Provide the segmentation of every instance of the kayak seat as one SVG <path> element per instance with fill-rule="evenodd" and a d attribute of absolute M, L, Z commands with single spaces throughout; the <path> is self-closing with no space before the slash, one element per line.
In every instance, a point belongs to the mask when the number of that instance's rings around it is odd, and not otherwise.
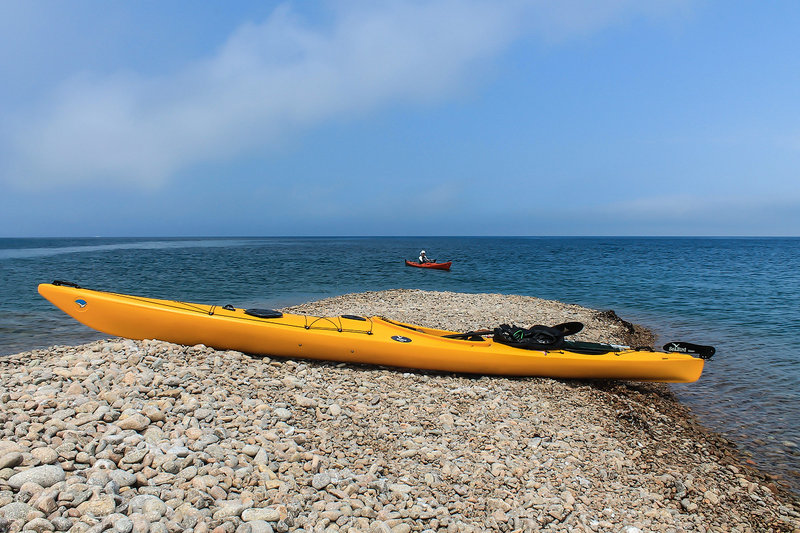
<path fill-rule="evenodd" d="M 247 309 L 243 312 L 248 315 L 260 318 L 272 319 L 277 318 L 282 318 L 284 313 L 271 309 L 263 309 L 255 308 L 253 309 Z"/>

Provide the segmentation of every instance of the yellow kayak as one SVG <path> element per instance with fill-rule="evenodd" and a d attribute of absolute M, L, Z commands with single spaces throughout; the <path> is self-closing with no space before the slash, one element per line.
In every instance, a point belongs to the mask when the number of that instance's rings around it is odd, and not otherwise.
<path fill-rule="evenodd" d="M 133 339 L 154 339 L 186 345 L 202 344 L 220 350 L 233 350 L 254 354 L 360 363 L 419 369 L 494 375 L 674 382 L 694 382 L 700 377 L 705 361 L 685 353 L 667 353 L 626 349 L 599 354 L 579 353 L 568 349 L 536 350 L 518 348 L 476 335 L 465 335 L 461 338 L 446 338 L 458 333 L 396 322 L 385 318 L 347 315 L 326 317 L 290 314 L 269 310 L 246 310 L 225 306 L 207 305 L 148 298 L 87 289 L 65 282 L 38 285 L 39 293 L 61 310 L 85 325 L 111 335 Z"/>

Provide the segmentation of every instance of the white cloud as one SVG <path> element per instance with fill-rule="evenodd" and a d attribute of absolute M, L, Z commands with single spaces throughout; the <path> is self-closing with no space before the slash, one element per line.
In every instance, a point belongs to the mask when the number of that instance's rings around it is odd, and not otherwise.
<path fill-rule="evenodd" d="M 633 3 L 626 1 L 550 3 L 436 0 L 404 2 L 349 2 L 335 5 L 332 24 L 317 26 L 307 23 L 287 6 L 278 7 L 262 24 L 242 24 L 213 56 L 166 76 L 146 78 L 130 71 L 102 77 L 81 74 L 65 82 L 41 108 L 37 117 L 17 117 L 6 175 L 16 184 L 38 188 L 53 184 L 113 181 L 157 188 L 178 170 L 206 161 L 222 159 L 264 147 L 332 117 L 358 115 L 394 102 L 427 102 L 446 97 L 482 61 L 497 54 L 527 30 L 550 36 L 584 32 L 614 20 L 619 14 L 642 10 Z"/>
<path fill-rule="evenodd" d="M 531 28 L 550 43 L 559 42 L 588 34 L 604 27 L 621 22 L 638 15 L 660 18 L 675 12 L 690 12 L 692 0 L 651 0 L 643 2 L 639 0 L 612 0 L 596 1 L 577 0 L 537 1 L 537 15 L 530 19 Z"/>

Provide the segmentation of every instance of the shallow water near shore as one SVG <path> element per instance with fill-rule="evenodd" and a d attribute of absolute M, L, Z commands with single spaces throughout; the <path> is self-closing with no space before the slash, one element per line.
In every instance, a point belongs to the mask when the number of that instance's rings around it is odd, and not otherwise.
<path fill-rule="evenodd" d="M 676 339 L 716 345 L 717 353 L 697 383 L 672 387 L 680 399 L 692 407 L 702 422 L 734 440 L 765 470 L 782 475 L 788 484 L 800 492 L 800 411 L 800 362 L 793 337 L 800 323 L 800 238 L 635 238 L 407 237 L 375 238 L 355 238 L 0 239 L 0 355 L 58 344 L 76 344 L 103 337 L 61 313 L 36 294 L 36 284 L 62 278 L 90 288 L 180 300 L 247 306 L 280 307 L 347 293 L 401 288 L 478 293 L 524 294 L 600 309 L 614 309 L 622 318 L 654 328 L 661 343 Z M 413 258 L 423 247 L 431 258 L 454 261 L 451 272 L 422 270 L 404 266 L 403 260 Z"/>

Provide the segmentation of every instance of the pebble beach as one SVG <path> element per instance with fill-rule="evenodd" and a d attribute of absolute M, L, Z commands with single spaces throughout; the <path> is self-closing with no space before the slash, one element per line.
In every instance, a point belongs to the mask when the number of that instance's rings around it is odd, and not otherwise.
<path fill-rule="evenodd" d="M 470 376 L 403 369 L 265 357 L 151 340 L 109 339 L 78 346 L 58 346 L 0 358 L 0 531 L 261 533 L 294 531 L 391 532 L 565 531 L 584 532 L 800 532 L 800 500 L 737 453 L 734 445 L 703 427 L 663 384 Z M 502 323 L 526 325 L 579 321 L 586 325 L 575 340 L 654 346 L 656 340 L 647 328 L 624 321 L 614 313 L 530 297 L 396 289 L 344 295 L 284 309 L 293 313 L 379 315 L 424 326 L 462 331 L 492 328 Z"/>

